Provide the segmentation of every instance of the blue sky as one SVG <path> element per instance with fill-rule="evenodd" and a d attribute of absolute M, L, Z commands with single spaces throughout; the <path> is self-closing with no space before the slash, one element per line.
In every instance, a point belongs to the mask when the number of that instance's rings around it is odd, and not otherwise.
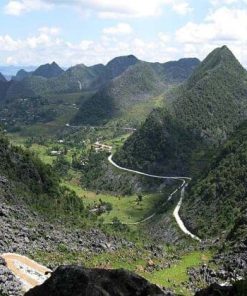
<path fill-rule="evenodd" d="M 247 0 L 96 0 L 2 0 L 0 6 L 0 65 L 37 65 L 56 60 L 61 66 L 68 66 L 80 63 L 90 65 L 98 63 L 105 63 L 115 56 L 133 54 L 142 60 L 164 62 L 170 60 L 174 60 L 184 57 L 196 57 L 203 59 L 213 48 L 227 44 L 243 64 L 247 66 Z"/>

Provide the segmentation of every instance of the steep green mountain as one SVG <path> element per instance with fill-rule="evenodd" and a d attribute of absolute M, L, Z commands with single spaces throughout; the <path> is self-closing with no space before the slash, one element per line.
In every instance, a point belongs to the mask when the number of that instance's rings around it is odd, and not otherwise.
<path fill-rule="evenodd" d="M 232 135 L 225 143 L 208 170 L 201 177 L 196 179 L 192 182 L 185 199 L 181 210 L 181 214 L 188 227 L 202 237 L 218 236 L 223 232 L 229 232 L 237 221 L 238 227 L 233 228 L 236 230 L 231 232 L 231 237 L 236 236 L 242 237 L 247 235 L 246 231 L 243 233 L 243 225 L 247 226 L 246 218 L 247 200 L 247 121 L 245 121 Z"/>
<path fill-rule="evenodd" d="M 199 131 L 202 137 L 209 141 L 219 142 L 225 139 L 228 133 L 232 131 L 240 122 L 246 118 L 247 98 L 247 75 L 246 71 L 236 59 L 227 47 L 223 46 L 224 47 L 214 50 L 195 71 L 186 84 L 180 91 L 175 99 L 172 110 L 175 117 L 180 119 L 187 127 L 195 131 Z"/>
<path fill-rule="evenodd" d="M 236 59 L 228 48 L 224 46 L 213 51 L 194 72 L 187 82 L 174 91 L 169 94 L 166 110 L 154 110 L 142 127 L 131 137 L 126 142 L 122 149 L 115 154 L 114 159 L 122 165 L 147 169 L 155 171 L 159 167 L 167 173 L 173 173 L 177 174 L 186 173 L 193 174 L 192 168 L 196 162 L 196 167 L 200 168 L 204 157 L 207 161 L 206 155 L 202 152 L 217 146 L 227 138 L 227 137 L 247 116 L 247 74 L 245 70 Z"/>
<path fill-rule="evenodd" d="M 6 82 L 7 81 L 5 77 L 0 73 L 0 82 Z"/>
<path fill-rule="evenodd" d="M 32 74 L 32 75 L 37 76 L 46 77 L 44 78 L 49 78 L 56 77 L 62 74 L 64 71 L 57 63 L 53 62 L 54 63 L 42 65 L 37 68 Z"/>
<path fill-rule="evenodd" d="M 80 110 L 72 122 L 78 124 L 104 124 L 110 119 L 120 115 L 128 107 L 138 102 L 143 102 L 153 97 L 160 95 L 170 87 L 184 81 L 193 70 L 199 63 L 199 60 L 195 59 L 186 59 L 176 62 L 171 62 L 163 64 L 156 63 L 138 62 L 129 68 L 99 91 L 91 98 L 82 104 Z"/>

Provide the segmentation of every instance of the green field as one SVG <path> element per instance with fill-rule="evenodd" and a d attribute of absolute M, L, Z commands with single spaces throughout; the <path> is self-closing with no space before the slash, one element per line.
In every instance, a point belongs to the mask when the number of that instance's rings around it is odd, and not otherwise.
<path fill-rule="evenodd" d="M 160 194 L 148 194 L 143 196 L 143 200 L 138 204 L 136 195 L 132 196 L 115 196 L 108 194 L 103 194 L 101 193 L 97 194 L 94 192 L 83 190 L 80 186 L 66 182 L 65 185 L 76 192 L 78 196 L 79 196 L 83 199 L 85 206 L 92 206 L 100 200 L 111 203 L 113 208 L 109 213 L 105 213 L 101 215 L 105 223 L 112 222 L 113 217 L 117 217 L 122 223 L 134 223 L 139 221 L 145 218 L 150 215 L 157 210 L 156 205 L 158 205 L 159 201 L 167 197 Z"/>

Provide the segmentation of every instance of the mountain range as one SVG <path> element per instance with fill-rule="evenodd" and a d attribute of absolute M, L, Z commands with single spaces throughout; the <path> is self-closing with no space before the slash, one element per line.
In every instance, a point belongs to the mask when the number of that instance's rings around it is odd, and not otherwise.
<path fill-rule="evenodd" d="M 141 61 L 132 55 L 115 58 L 105 65 L 100 64 L 89 67 L 82 64 L 77 65 L 70 68 L 65 71 L 54 62 L 50 64 L 42 65 L 33 71 L 29 72 L 22 69 L 13 77 L 11 81 L 2 81 L 0 87 L 0 100 L 2 104 L 6 106 L 7 112 L 0 114 L 4 119 L 12 122 L 13 116 L 8 119 L 9 110 L 17 109 L 13 114 L 20 113 L 19 110 L 23 108 L 23 100 L 36 100 L 46 101 L 46 96 L 61 94 L 61 98 L 66 96 L 66 94 L 81 94 L 81 98 L 77 102 L 79 109 L 77 113 L 70 118 L 70 123 L 74 125 L 84 125 L 88 124 L 97 125 L 101 125 L 124 114 L 131 118 L 129 124 L 135 121 L 140 122 L 153 107 L 151 99 L 161 95 L 168 90 L 186 80 L 195 68 L 200 62 L 195 58 L 191 58 L 165 63 L 150 63 Z M 134 115 L 129 116 L 131 106 L 144 108 L 143 115 L 139 117 Z M 52 105 L 42 103 L 45 110 L 50 109 L 49 113 L 55 114 Z M 18 116 L 30 117 L 28 114 L 24 115 L 16 116 L 16 122 L 27 122 L 23 119 Z M 41 110 L 34 110 L 34 113 L 45 113 Z M 85 100 L 85 93 L 91 93 Z M 37 108 L 40 108 L 40 104 L 37 104 Z M 146 102 L 150 102 L 149 104 L 145 106 Z M 144 107 L 140 106 L 144 103 Z"/>
<path fill-rule="evenodd" d="M 80 110 L 72 122 L 78 124 L 103 124 L 112 118 L 119 116 L 122 112 L 135 103 L 146 101 L 154 97 L 159 95 L 188 78 L 197 65 L 200 63 L 198 59 L 183 59 L 176 62 L 170 62 L 162 64 L 138 61 L 117 77 L 111 80 L 91 98 L 90 98 L 82 104 Z"/>
<path fill-rule="evenodd" d="M 38 96 L 50 93 L 61 93 L 78 92 L 91 89 L 96 89 L 110 80 L 121 74 L 124 71 L 131 65 L 137 62 L 137 59 L 133 56 L 122 57 L 116 58 L 111 61 L 105 66 L 101 64 L 88 67 L 82 64 L 71 67 L 65 71 L 54 62 L 50 64 L 41 65 L 35 70 L 31 72 L 28 72 L 24 70 L 20 70 L 12 79 L 6 96 L 1 98 L 6 100 L 29 96 Z"/>

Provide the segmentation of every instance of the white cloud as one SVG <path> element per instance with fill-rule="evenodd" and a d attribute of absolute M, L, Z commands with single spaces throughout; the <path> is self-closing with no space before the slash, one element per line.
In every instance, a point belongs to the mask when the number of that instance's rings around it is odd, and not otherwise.
<path fill-rule="evenodd" d="M 189 13 L 191 9 L 187 0 L 115 0 L 72 0 L 68 1 L 64 0 L 10 0 L 5 7 L 5 13 L 13 15 L 18 15 L 36 10 L 40 10 L 52 8 L 56 5 L 70 6 L 75 7 L 81 11 L 83 15 L 90 15 L 90 13 L 96 13 L 97 16 L 101 18 L 109 18 L 113 19 L 126 18 L 134 17 L 134 18 L 160 15 L 164 9 L 164 7 L 170 7 L 174 11 L 179 14 L 183 15 Z"/>
<path fill-rule="evenodd" d="M 201 23 L 189 22 L 178 30 L 177 29 L 176 36 L 177 46 L 183 49 L 185 54 L 194 55 L 202 58 L 213 49 L 218 46 L 227 45 L 232 49 L 234 53 L 240 60 L 243 64 L 247 65 L 247 54 L 246 56 L 247 48 L 247 9 L 240 9 L 224 6 L 214 9 L 216 10 L 210 12 Z"/>
<path fill-rule="evenodd" d="M 212 50 L 216 47 L 227 44 L 241 62 L 247 66 L 247 9 L 240 9 L 227 6 L 220 6 L 210 10 L 209 14 L 200 22 L 189 22 L 176 31 L 174 36 L 165 32 L 158 32 L 156 36 L 152 36 L 148 39 L 143 39 L 137 35 L 129 24 L 121 21 L 114 26 L 102 29 L 102 36 L 95 40 L 84 39 L 73 42 L 66 40 L 62 35 L 59 28 L 55 27 L 43 27 L 37 30 L 35 34 L 22 39 L 16 39 L 9 35 L 0 36 L 0 51 L 1 63 L 12 63 L 29 65 L 46 63 L 55 60 L 61 65 L 68 66 L 80 63 L 84 63 L 88 65 L 99 63 L 105 63 L 115 56 L 133 54 L 142 60 L 164 62 L 169 60 L 173 60 L 184 57 L 198 57 L 202 59 Z M 167 4 L 169 0 L 162 1 Z M 91 1 L 96 5 L 96 0 Z"/>
<path fill-rule="evenodd" d="M 174 3 L 172 7 L 174 11 L 181 15 L 185 15 L 192 11 L 193 10 L 189 5 L 187 2 L 184 1 L 180 1 L 182 2 Z"/>
<path fill-rule="evenodd" d="M 167 34 L 163 32 L 159 32 L 158 35 L 159 38 L 162 43 L 167 44 L 171 39 L 170 35 Z"/>
<path fill-rule="evenodd" d="M 247 41 L 247 10 L 234 9 L 230 9 L 226 7 L 222 7 L 210 14 L 205 18 L 204 22 L 200 23 L 196 23 L 190 22 L 181 28 L 176 32 L 176 36 L 178 41 L 184 43 L 200 44 L 213 41 L 222 42 L 241 41 L 239 42 Z"/>
<path fill-rule="evenodd" d="M 239 3 L 243 3 L 245 2 L 246 4 L 246 0 L 212 0 L 210 1 L 212 5 L 216 6 L 225 5 L 229 5 Z"/>
<path fill-rule="evenodd" d="M 132 33 L 133 31 L 132 27 L 129 24 L 125 23 L 119 23 L 115 26 L 109 27 L 103 29 L 103 34 L 110 35 L 127 35 Z"/>
<path fill-rule="evenodd" d="M 25 13 L 33 11 L 38 10 L 50 9 L 52 6 L 52 4 L 42 0 L 15 0 L 17 1 L 12 0 L 7 3 L 7 4 L 4 8 L 4 12 L 7 14 L 11 15 L 18 16 Z"/>
<path fill-rule="evenodd" d="M 175 59 L 175 53 L 169 44 L 169 36 L 164 32 L 160 33 L 151 40 L 144 40 L 132 34 L 121 35 L 121 38 L 114 37 L 115 31 L 110 30 L 108 34 L 104 34 L 97 40 L 81 40 L 77 42 L 70 42 L 62 38 L 60 32 L 59 28 L 44 27 L 37 30 L 36 34 L 27 37 L 23 39 L 15 39 L 8 35 L 4 36 L 0 36 L 0 49 L 1 63 L 6 64 L 37 65 L 46 63 L 55 60 L 60 64 L 65 66 L 69 66 L 80 63 L 84 63 L 88 65 L 99 63 L 105 63 L 116 56 L 134 54 L 140 59 L 152 61 L 166 61 L 171 59 Z"/>
<path fill-rule="evenodd" d="M 3 35 L 5 36 L 0 36 L 0 52 L 3 51 L 13 51 L 18 50 L 21 46 L 21 42 L 19 40 L 15 40 L 11 37 L 8 35 Z"/>
<path fill-rule="evenodd" d="M 57 35 L 60 33 L 60 28 L 56 27 L 40 27 L 38 31 L 44 34 Z"/>

